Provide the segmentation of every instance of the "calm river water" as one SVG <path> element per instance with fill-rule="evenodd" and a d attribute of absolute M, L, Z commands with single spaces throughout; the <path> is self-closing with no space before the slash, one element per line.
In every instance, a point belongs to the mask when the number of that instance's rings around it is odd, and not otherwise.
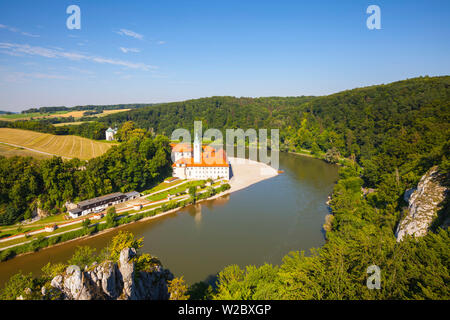
<path fill-rule="evenodd" d="M 337 167 L 316 159 L 280 152 L 280 168 L 284 173 L 227 196 L 192 206 L 158 219 L 136 223 L 119 229 L 133 232 L 137 237 L 144 237 L 144 246 L 142 250 L 160 258 L 164 266 L 168 268 L 177 276 L 183 275 L 186 281 L 191 284 L 198 281 L 205 280 L 230 264 L 247 265 L 260 265 L 264 263 L 280 264 L 283 256 L 294 250 L 306 250 L 323 245 L 324 239 L 322 228 L 327 210 L 325 203 L 337 178 Z M 0 263 L 0 289 L 8 278 L 20 270 L 38 275 L 42 266 L 49 262 L 63 262 L 70 258 L 77 246 L 86 245 L 97 248 L 98 253 L 119 230 L 115 230 L 86 240 L 79 240 L 19 257 Z"/>

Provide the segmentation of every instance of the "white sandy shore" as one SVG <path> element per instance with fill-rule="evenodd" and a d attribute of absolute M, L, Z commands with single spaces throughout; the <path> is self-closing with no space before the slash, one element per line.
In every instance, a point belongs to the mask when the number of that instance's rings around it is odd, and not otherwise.
<path fill-rule="evenodd" d="M 270 166 L 263 163 L 247 159 L 229 157 L 233 175 L 229 182 L 231 188 L 229 191 L 230 193 L 236 191 L 241 190 L 261 181 L 271 178 L 278 175 L 278 171 Z"/>

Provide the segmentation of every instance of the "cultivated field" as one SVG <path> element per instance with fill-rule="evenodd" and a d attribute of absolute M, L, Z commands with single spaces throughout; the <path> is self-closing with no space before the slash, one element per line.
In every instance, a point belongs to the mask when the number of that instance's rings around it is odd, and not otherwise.
<path fill-rule="evenodd" d="M 53 124 L 56 127 L 64 126 L 79 125 L 84 123 L 88 123 L 93 121 L 78 121 L 76 122 L 69 122 Z"/>
<path fill-rule="evenodd" d="M 29 150 L 23 148 L 10 146 L 0 142 L 0 156 L 10 157 L 17 156 L 25 157 L 30 156 L 39 159 L 44 159 L 51 158 L 52 156 L 36 152 Z M 1 215 L 1 211 L 0 209 L 0 213 Z"/>
<path fill-rule="evenodd" d="M 82 111 L 61 111 L 50 113 L 40 113 L 18 114 L 9 114 L 11 115 L 4 114 L 0 115 L 0 120 L 8 121 L 25 120 L 30 120 L 31 118 L 35 119 L 56 118 L 66 118 L 71 116 L 75 118 L 75 119 L 83 117 L 83 113 L 90 110 L 84 110 Z M 101 114 L 97 114 L 86 117 L 102 117 L 107 115 L 116 113 L 121 112 L 128 111 L 131 109 L 120 109 L 116 110 L 104 110 Z"/>
<path fill-rule="evenodd" d="M 113 143 L 109 143 L 92 140 L 86 138 L 75 136 L 60 136 L 26 130 L 4 128 L 0 128 L 0 142 L 22 148 L 28 151 L 41 154 L 55 155 L 67 158 L 77 158 L 87 160 L 101 155 L 114 145 Z"/>

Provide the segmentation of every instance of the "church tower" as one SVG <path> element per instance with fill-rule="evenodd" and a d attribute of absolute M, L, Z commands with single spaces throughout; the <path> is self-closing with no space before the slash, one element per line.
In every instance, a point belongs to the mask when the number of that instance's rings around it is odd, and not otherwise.
<path fill-rule="evenodd" d="M 202 147 L 201 142 L 198 136 L 198 133 L 196 133 L 194 141 L 194 163 L 201 163 L 201 157 Z"/>

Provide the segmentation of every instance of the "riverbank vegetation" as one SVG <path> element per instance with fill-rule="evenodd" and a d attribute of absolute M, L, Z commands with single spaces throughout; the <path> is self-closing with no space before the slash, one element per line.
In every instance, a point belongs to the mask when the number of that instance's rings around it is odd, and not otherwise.
<path fill-rule="evenodd" d="M 31 217 L 34 210 L 41 210 L 47 214 L 57 214 L 64 211 L 66 201 L 76 202 L 117 191 L 126 192 L 134 190 L 145 190 L 157 184 L 171 173 L 171 166 L 169 141 L 166 137 L 160 136 L 152 138 L 147 135 L 132 136 L 119 145 L 113 147 L 100 157 L 94 158 L 86 162 L 76 159 L 64 161 L 57 156 L 47 160 L 38 160 L 27 157 L 0 158 L 0 206 L 4 206 L 4 213 L 0 215 L 0 225 L 8 225 Z"/>
<path fill-rule="evenodd" d="M 59 228 L 55 231 L 44 235 L 40 234 L 29 241 L 27 236 L 25 239 L 13 240 L 12 242 L 18 241 L 18 244 L 24 241 L 28 242 L 27 243 L 6 249 L 0 252 L 0 261 L 4 261 L 20 254 L 32 252 L 64 242 L 82 237 L 93 235 L 108 229 L 131 223 L 147 218 L 153 217 L 165 212 L 178 208 L 181 208 L 196 203 L 196 201 L 205 200 L 215 195 L 226 191 L 230 189 L 229 183 L 222 183 L 214 187 L 205 187 L 205 181 L 195 181 L 193 185 L 195 189 L 199 188 L 196 194 L 186 199 L 181 197 L 159 204 L 152 205 L 137 211 L 132 209 L 118 214 L 113 206 L 109 208 L 105 217 L 93 223 L 88 218 L 81 220 L 76 224 L 70 226 Z M 7 246 L 15 243 L 8 242 Z"/>

